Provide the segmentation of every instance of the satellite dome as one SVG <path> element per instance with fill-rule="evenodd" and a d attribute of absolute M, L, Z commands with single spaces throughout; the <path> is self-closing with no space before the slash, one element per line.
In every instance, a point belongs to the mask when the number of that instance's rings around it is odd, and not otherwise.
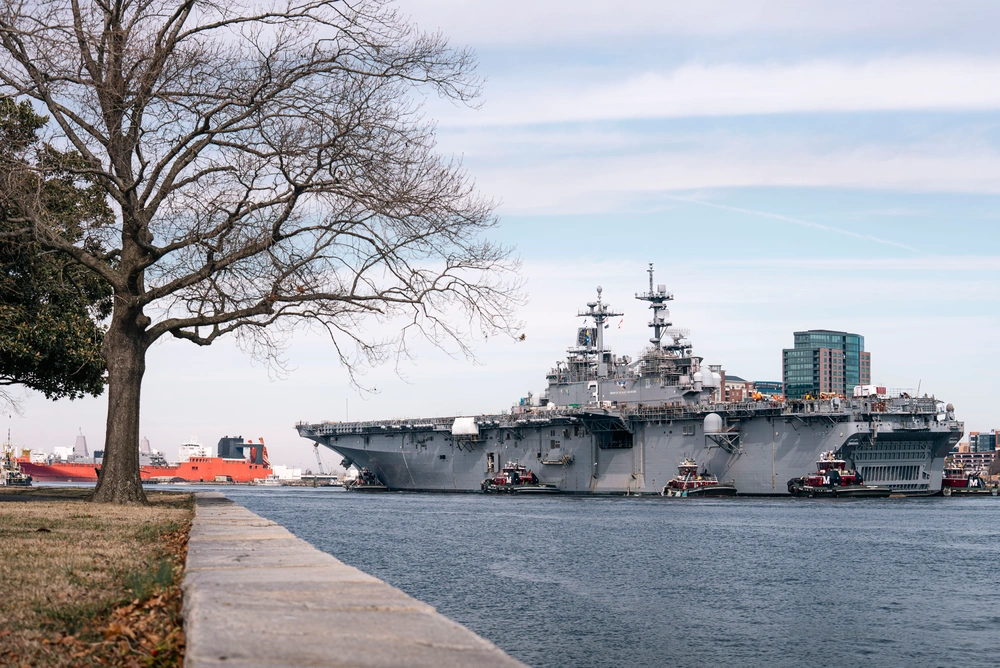
<path fill-rule="evenodd" d="M 704 432 L 707 434 L 718 434 L 723 432 L 723 422 L 721 416 L 715 413 L 711 413 L 704 418 Z"/>

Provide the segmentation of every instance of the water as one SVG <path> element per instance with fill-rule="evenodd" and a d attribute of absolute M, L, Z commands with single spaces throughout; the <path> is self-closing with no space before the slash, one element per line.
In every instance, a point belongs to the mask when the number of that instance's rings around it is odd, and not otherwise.
<path fill-rule="evenodd" d="M 685 500 L 576 497 L 514 498 L 472 495 L 352 494 L 336 489 L 224 489 L 228 497 L 279 523 L 310 543 L 430 604 L 533 667 L 705 665 L 776 666 L 831 665 L 926 666 L 995 666 L 995 635 L 1000 625 L 1000 588 L 996 569 L 1000 561 L 1000 501 L 994 498 L 813 501 L 790 499 Z"/>

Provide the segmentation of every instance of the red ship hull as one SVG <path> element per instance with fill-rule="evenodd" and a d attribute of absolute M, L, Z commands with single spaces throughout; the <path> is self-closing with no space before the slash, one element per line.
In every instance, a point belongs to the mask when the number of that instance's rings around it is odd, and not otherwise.
<path fill-rule="evenodd" d="M 143 481 L 154 479 L 167 479 L 171 481 L 194 482 L 215 482 L 218 477 L 223 477 L 227 481 L 238 483 L 248 483 L 264 478 L 273 472 L 268 464 L 255 464 L 243 459 L 225 459 L 217 457 L 192 457 L 190 461 L 164 466 L 141 466 L 140 476 Z M 26 459 L 18 459 L 22 471 L 30 476 L 37 482 L 97 482 L 97 466 L 92 463 L 64 463 L 48 464 L 32 463 Z"/>
<path fill-rule="evenodd" d="M 192 457 L 189 461 L 165 466 L 142 466 L 140 475 L 144 481 L 153 478 L 162 478 L 179 479 L 185 482 L 213 482 L 220 477 L 235 483 L 250 483 L 257 479 L 262 479 L 274 472 L 268 464 L 255 464 L 243 459 L 226 459 L 218 457 Z"/>
<path fill-rule="evenodd" d="M 18 458 L 18 463 L 22 471 L 26 474 L 31 475 L 35 482 L 97 482 L 97 470 L 94 463 L 70 463 L 48 464 L 33 463 L 25 458 Z"/>

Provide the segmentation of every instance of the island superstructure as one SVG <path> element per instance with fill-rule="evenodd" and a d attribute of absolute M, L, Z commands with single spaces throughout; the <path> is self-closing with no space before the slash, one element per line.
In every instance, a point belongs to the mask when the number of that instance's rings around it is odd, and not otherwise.
<path fill-rule="evenodd" d="M 589 494 L 659 493 L 676 474 L 678 463 L 689 459 L 725 482 L 732 482 L 740 495 L 787 495 L 787 481 L 809 473 L 822 453 L 833 452 L 861 472 L 866 480 L 902 493 L 925 494 L 940 492 L 944 457 L 963 435 L 965 425 L 955 419 L 953 406 L 935 398 L 862 391 L 851 397 L 835 396 L 784 401 L 772 399 L 732 403 L 717 400 L 721 377 L 696 356 L 685 331 L 672 328 L 666 303 L 674 299 L 663 284 L 655 286 L 650 265 L 648 291 L 635 295 L 652 310 L 650 343 L 635 359 L 614 353 L 605 343 L 604 331 L 609 319 L 622 315 L 602 300 L 602 288 L 578 315 L 588 318 L 565 355 L 547 375 L 547 388 L 539 399 L 522 400 L 508 412 L 473 416 L 355 422 L 298 423 L 298 434 L 341 454 L 345 464 L 370 469 L 389 489 L 421 491 L 479 491 L 483 478 L 496 473 L 505 462 L 517 462 L 531 468 L 541 482 L 567 493 Z"/>

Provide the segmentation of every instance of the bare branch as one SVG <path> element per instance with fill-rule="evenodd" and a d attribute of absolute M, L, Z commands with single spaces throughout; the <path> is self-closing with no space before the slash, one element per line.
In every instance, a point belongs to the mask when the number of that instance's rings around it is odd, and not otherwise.
<path fill-rule="evenodd" d="M 434 125 L 422 117 L 421 94 L 428 91 L 461 104 L 474 104 L 481 87 L 472 51 L 452 48 L 440 34 L 420 33 L 383 0 L 287 0 L 270 5 L 248 0 L 21 0 L 0 5 L 0 95 L 30 98 L 54 120 L 50 143 L 72 148 L 81 158 L 66 171 L 104 187 L 117 219 L 88 227 L 76 244 L 61 240 L 28 191 L 14 189 L 23 218 L 11 227 L 103 276 L 115 289 L 115 309 L 105 346 L 113 405 L 116 383 L 142 367 L 130 359 L 166 334 L 204 346 L 230 333 L 253 354 L 275 361 L 294 328 L 309 327 L 326 333 L 352 378 L 365 366 L 408 356 L 407 340 L 418 332 L 438 345 L 470 355 L 473 336 L 516 332 L 515 310 L 521 301 L 518 263 L 511 249 L 483 239 L 496 222 L 493 202 L 480 196 L 459 161 L 440 157 L 435 150 Z M 398 336 L 372 339 L 365 323 L 398 324 Z M 27 161 L 40 177 L 47 168 L 43 160 Z"/>

